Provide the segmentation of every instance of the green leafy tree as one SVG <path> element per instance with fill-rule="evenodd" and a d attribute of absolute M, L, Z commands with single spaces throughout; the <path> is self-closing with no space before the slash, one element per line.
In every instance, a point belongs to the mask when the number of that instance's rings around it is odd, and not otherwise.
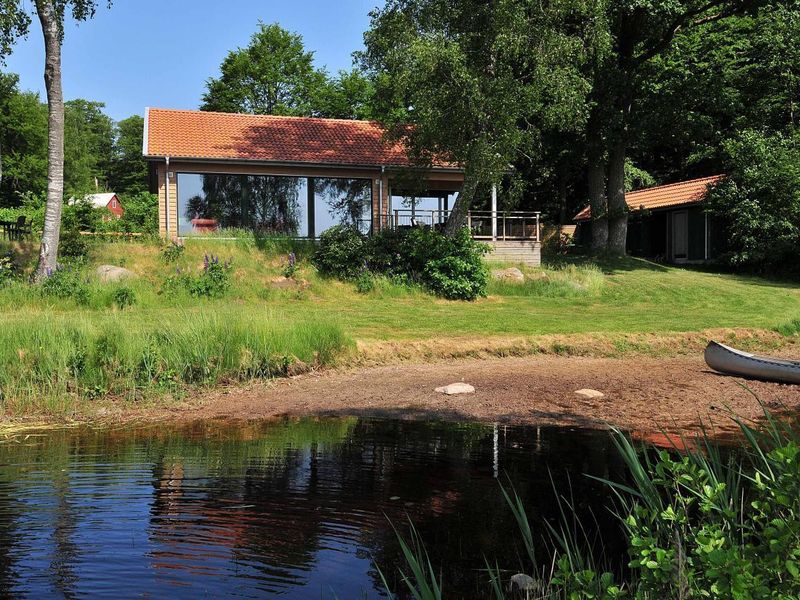
<path fill-rule="evenodd" d="M 109 188 L 119 194 L 137 195 L 147 191 L 147 163 L 142 154 L 144 119 L 138 115 L 134 115 L 117 123 L 113 154 L 109 174 Z"/>
<path fill-rule="evenodd" d="M 497 2 L 434 0 L 390 0 L 384 8 L 374 11 L 369 31 L 365 35 L 366 50 L 359 58 L 377 84 L 376 108 L 395 136 L 405 141 L 416 164 L 424 169 L 436 160 L 448 160 L 464 167 L 465 181 L 446 229 L 451 234 L 460 229 L 480 190 L 503 179 L 512 161 L 531 152 L 544 129 L 554 129 L 567 123 L 578 129 L 585 120 L 585 98 L 589 88 L 580 68 L 585 58 L 585 38 L 594 35 L 590 18 L 584 18 L 585 28 L 561 26 L 567 20 L 580 20 L 586 9 L 586 5 L 559 1 L 545 5 L 521 0 L 501 0 Z"/>
<path fill-rule="evenodd" d="M 318 115 L 330 118 L 370 120 L 375 117 L 374 103 L 375 89 L 373 82 L 362 72 L 355 68 L 348 71 L 340 71 L 338 76 L 328 81 L 327 85 L 323 87 L 315 102 L 315 111 Z"/>
<path fill-rule="evenodd" d="M 46 188 L 47 159 L 47 108 L 41 102 L 37 94 L 18 91 L 18 76 L 0 73 L 0 206 L 9 207 L 19 205 L 24 194 L 38 194 Z"/>
<path fill-rule="evenodd" d="M 797 252 L 800 247 L 800 139 L 779 134 L 767 135 L 757 131 L 747 131 L 724 144 L 728 176 L 709 193 L 707 205 L 720 220 L 727 223 L 727 241 L 728 251 L 722 258 L 731 265 L 767 272 L 800 272 L 797 262 Z"/>
<path fill-rule="evenodd" d="M 64 187 L 64 153 L 65 121 L 61 71 L 61 47 L 63 39 L 65 15 L 68 9 L 75 20 L 82 21 L 92 18 L 97 8 L 97 0 L 34 0 L 33 7 L 42 29 L 45 49 L 45 66 L 44 71 L 48 105 L 48 168 L 47 199 L 43 232 L 38 263 L 34 276 L 38 282 L 57 267 L 57 260 Z M 8 54 L 15 39 L 27 34 L 31 21 L 31 16 L 27 11 L 27 4 L 21 0 L 0 0 L 0 58 Z"/>
<path fill-rule="evenodd" d="M 754 9 L 759 4 L 754 0 L 604 0 L 595 4 L 593 22 L 601 23 L 600 32 L 591 50 L 586 72 L 592 83 L 589 99 L 591 107 L 586 133 L 589 191 L 593 217 L 593 248 L 620 255 L 625 254 L 627 231 L 628 209 L 625 199 L 625 167 L 629 149 L 636 135 L 635 111 L 644 94 L 649 65 L 670 50 L 677 38 L 696 28 L 723 22 Z"/>
<path fill-rule="evenodd" d="M 305 116 L 315 114 L 315 103 L 327 84 L 327 77 L 324 71 L 316 69 L 313 64 L 313 53 L 305 50 L 301 36 L 287 31 L 278 25 L 260 23 L 258 30 L 252 37 L 248 46 L 228 53 L 220 68 L 220 77 L 208 79 L 207 90 L 203 97 L 202 110 L 212 111 Z"/>
<path fill-rule="evenodd" d="M 78 99 L 65 102 L 65 191 L 67 196 L 80 195 L 106 189 L 112 158 L 114 139 L 114 125 L 111 119 L 102 112 L 103 103 Z"/>

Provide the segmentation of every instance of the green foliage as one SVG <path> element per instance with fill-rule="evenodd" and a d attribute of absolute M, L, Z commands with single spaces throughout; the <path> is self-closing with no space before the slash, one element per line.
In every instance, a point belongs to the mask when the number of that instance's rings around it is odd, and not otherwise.
<path fill-rule="evenodd" d="M 126 286 L 121 286 L 114 290 L 113 295 L 113 302 L 119 309 L 123 309 L 136 305 L 137 299 L 134 290 Z"/>
<path fill-rule="evenodd" d="M 109 166 L 108 181 L 108 187 L 119 195 L 121 200 L 125 197 L 123 203 L 128 217 L 129 206 L 132 200 L 141 197 L 147 190 L 147 163 L 142 154 L 144 123 L 144 118 L 138 114 L 120 121 L 116 124 L 113 151 Z"/>
<path fill-rule="evenodd" d="M 175 263 L 185 254 L 185 248 L 184 244 L 173 240 L 171 241 L 161 249 L 161 258 L 166 263 Z"/>
<path fill-rule="evenodd" d="M 488 275 L 481 259 L 487 248 L 473 240 L 466 229 L 461 230 L 454 236 L 446 236 L 429 228 L 413 228 L 402 230 L 384 230 L 369 237 L 365 236 L 352 227 L 337 226 L 323 233 L 313 261 L 322 274 L 346 280 L 363 280 L 358 285 L 368 291 L 372 289 L 367 281 L 367 271 L 371 274 L 381 274 L 393 278 L 400 278 L 409 283 L 419 283 L 433 293 L 448 299 L 473 300 L 486 294 Z"/>
<path fill-rule="evenodd" d="M 375 277 L 370 272 L 365 270 L 356 278 L 355 283 L 356 291 L 361 294 L 368 294 L 374 290 L 376 286 L 375 281 Z"/>
<path fill-rule="evenodd" d="M 114 140 L 114 125 L 112 119 L 103 113 L 104 103 L 80 99 L 65 101 L 64 188 L 67 196 L 73 195 L 79 197 L 97 190 L 97 185 L 106 186 Z"/>
<path fill-rule="evenodd" d="M 124 215 L 120 218 L 101 219 L 96 225 L 96 231 L 110 232 L 158 234 L 158 196 L 147 192 L 140 192 L 132 195 L 120 195 L 119 200 L 124 209 Z M 106 209 L 95 209 L 100 217 L 110 215 Z"/>
<path fill-rule="evenodd" d="M 224 296 L 231 286 L 231 279 L 233 268 L 230 262 L 221 262 L 217 256 L 205 254 L 203 269 L 198 275 L 181 273 L 179 269 L 177 274 L 168 278 L 165 282 L 164 289 L 183 289 L 195 298 L 218 298 Z"/>
<path fill-rule="evenodd" d="M 797 139 L 779 135 L 771 136 L 749 131 L 725 144 L 730 166 L 727 178 L 716 186 L 708 195 L 708 208 L 728 225 L 727 246 L 729 252 L 722 257 L 728 264 L 766 271 L 800 272 L 796 261 L 797 249 L 800 245 L 800 147 Z"/>
<path fill-rule="evenodd" d="M 438 296 L 454 300 L 473 300 L 486 295 L 486 288 L 488 280 L 487 271 L 479 254 L 476 254 L 467 259 L 454 256 L 448 256 L 441 259 L 433 260 L 427 264 L 423 273 L 423 281 L 428 289 Z"/>
<path fill-rule="evenodd" d="M 291 252 L 287 258 L 287 262 L 283 270 L 283 274 L 285 278 L 290 279 L 294 278 L 299 270 L 295 253 Z"/>
<path fill-rule="evenodd" d="M 98 390 L 132 399 L 140 399 L 143 392 L 161 393 L 190 385 L 209 385 L 224 381 L 240 381 L 286 375 L 287 367 L 297 361 L 322 365 L 330 363 L 348 343 L 337 325 L 312 319 L 242 310 L 229 306 L 224 312 L 177 313 L 164 320 L 141 317 L 134 311 L 87 315 L 79 313 L 9 321 L 0 331 L 0 407 L 22 414 L 28 406 L 41 410 L 48 398 L 55 398 L 67 410 L 74 408 L 74 399 L 94 396 Z"/>
<path fill-rule="evenodd" d="M 0 257 L 0 287 L 10 282 L 18 276 L 18 269 L 14 259 L 14 254 L 10 251 Z"/>
<path fill-rule="evenodd" d="M 44 296 L 61 299 L 72 299 L 76 304 L 83 305 L 88 303 L 90 299 L 89 287 L 86 281 L 82 277 L 79 271 L 73 268 L 59 268 L 53 272 L 48 274 L 41 284 L 41 290 Z"/>
<path fill-rule="evenodd" d="M 321 234 L 318 248 L 313 258 L 313 262 L 321 274 L 345 280 L 355 279 L 363 271 L 366 259 L 367 238 L 356 229 L 346 225 L 338 225 L 328 229 Z"/>

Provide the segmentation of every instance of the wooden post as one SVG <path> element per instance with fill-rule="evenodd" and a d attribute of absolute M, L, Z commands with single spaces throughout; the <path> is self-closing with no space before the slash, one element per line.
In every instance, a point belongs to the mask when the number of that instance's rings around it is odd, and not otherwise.
<path fill-rule="evenodd" d="M 497 240 L 497 189 L 496 184 L 492 184 L 491 200 L 492 222 L 492 240 L 495 241 Z"/>

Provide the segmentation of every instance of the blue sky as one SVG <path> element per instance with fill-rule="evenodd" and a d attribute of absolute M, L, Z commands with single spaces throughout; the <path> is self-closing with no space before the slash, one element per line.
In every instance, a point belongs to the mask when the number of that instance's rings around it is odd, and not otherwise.
<path fill-rule="evenodd" d="M 307 50 L 314 51 L 316 64 L 334 72 L 352 66 L 351 54 L 363 47 L 363 34 L 369 23 L 368 12 L 381 2 L 374 0 L 115 0 L 111 9 L 105 9 L 105 0 L 99 0 L 100 8 L 94 20 L 80 24 L 68 23 L 63 50 L 63 85 L 66 99 L 81 98 L 105 102 L 108 115 L 118 120 L 134 114 L 143 114 L 145 105 L 172 108 L 198 108 L 206 79 L 218 74 L 219 65 L 229 50 L 246 45 L 259 20 L 269 23 L 276 22 L 285 28 L 302 35 Z M 3 70 L 20 74 L 22 88 L 40 92 L 43 98 L 43 48 L 38 21 L 34 20 L 28 38 L 17 43 Z"/>

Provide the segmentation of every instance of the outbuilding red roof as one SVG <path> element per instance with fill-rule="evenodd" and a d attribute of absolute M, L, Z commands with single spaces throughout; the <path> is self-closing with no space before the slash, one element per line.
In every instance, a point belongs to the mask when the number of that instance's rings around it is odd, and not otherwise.
<path fill-rule="evenodd" d="M 402 143 L 386 139 L 384 128 L 376 122 L 367 121 L 227 113 L 149 108 L 146 115 L 144 155 L 150 157 L 168 157 L 180 159 L 231 160 L 352 166 L 409 166 L 411 163 Z M 456 167 L 442 162 L 438 167 L 451 168 Z"/>
<path fill-rule="evenodd" d="M 693 204 L 701 202 L 705 197 L 710 186 L 722 179 L 725 175 L 716 175 L 697 179 L 643 189 L 626 193 L 626 202 L 631 210 L 643 209 L 648 210 Z M 588 205 L 573 218 L 578 221 L 591 219 L 591 210 Z"/>

